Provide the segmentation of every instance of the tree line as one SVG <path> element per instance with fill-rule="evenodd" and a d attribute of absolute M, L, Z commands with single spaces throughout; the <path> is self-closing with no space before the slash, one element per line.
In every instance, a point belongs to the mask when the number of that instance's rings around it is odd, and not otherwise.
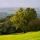
<path fill-rule="evenodd" d="M 35 9 L 33 8 L 25 8 L 27 9 L 23 8 L 21 8 L 17 10 L 16 13 L 17 14 L 13 13 L 16 15 L 7 16 L 7 17 L 1 20 L 0 21 L 0 34 L 5 34 L 16 33 L 20 33 L 25 32 L 23 33 L 31 31 L 36 31 L 40 30 L 40 19 L 38 18 L 37 17 L 37 13 Z"/>

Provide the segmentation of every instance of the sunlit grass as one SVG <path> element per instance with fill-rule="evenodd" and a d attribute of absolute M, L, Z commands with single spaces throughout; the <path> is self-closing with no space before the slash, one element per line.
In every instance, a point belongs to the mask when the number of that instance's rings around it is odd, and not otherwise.
<path fill-rule="evenodd" d="M 0 40 L 40 40 L 40 31 L 38 32 L 30 32 L 21 34 L 17 34 L 15 35 L 13 34 L 9 35 L 11 34 L 7 35 L 0 35 Z"/>

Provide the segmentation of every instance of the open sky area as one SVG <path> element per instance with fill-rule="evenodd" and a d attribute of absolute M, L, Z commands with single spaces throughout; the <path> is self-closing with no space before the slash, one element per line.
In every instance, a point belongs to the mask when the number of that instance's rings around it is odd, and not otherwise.
<path fill-rule="evenodd" d="M 19 7 L 34 7 L 39 8 L 40 6 L 40 0 L 0 0 L 0 8 L 8 8 Z"/>

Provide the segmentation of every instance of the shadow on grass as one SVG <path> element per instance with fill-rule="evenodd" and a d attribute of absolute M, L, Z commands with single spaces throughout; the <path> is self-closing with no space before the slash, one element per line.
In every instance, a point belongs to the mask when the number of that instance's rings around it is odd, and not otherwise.
<path fill-rule="evenodd" d="M 15 35 L 24 34 L 30 32 L 39 32 L 40 30 L 35 30 L 37 31 L 33 30 L 32 31 L 28 31 L 24 33 L 25 32 L 18 33 L 20 32 L 14 33 L 10 33 L 6 34 L 8 33 L 0 34 L 0 36 L 7 35 Z"/>

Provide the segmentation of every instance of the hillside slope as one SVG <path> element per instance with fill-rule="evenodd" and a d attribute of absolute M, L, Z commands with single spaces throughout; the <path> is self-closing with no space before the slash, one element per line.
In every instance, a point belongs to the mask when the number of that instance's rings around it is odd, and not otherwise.
<path fill-rule="evenodd" d="M 15 34 L 11 35 L 0 35 L 0 40 L 40 40 L 40 31 L 38 32 L 29 32 L 27 33 L 14 35 Z"/>

